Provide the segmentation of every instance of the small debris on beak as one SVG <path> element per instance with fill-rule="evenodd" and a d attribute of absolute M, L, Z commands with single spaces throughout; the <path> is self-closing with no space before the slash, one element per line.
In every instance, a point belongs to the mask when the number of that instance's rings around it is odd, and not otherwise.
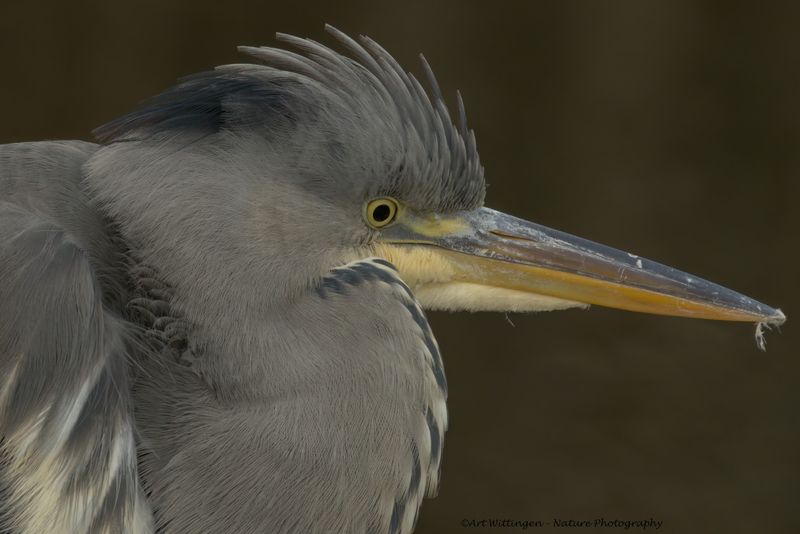
<path fill-rule="evenodd" d="M 765 321 L 756 323 L 755 338 L 758 348 L 763 351 L 766 351 L 765 329 L 771 331 L 773 326 L 778 327 L 784 323 L 787 318 L 781 313 L 781 317 L 773 320 Z"/>

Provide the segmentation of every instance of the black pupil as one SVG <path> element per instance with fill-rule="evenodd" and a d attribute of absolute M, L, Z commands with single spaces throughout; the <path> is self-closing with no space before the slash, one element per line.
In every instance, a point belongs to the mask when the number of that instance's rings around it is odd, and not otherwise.
<path fill-rule="evenodd" d="M 372 216 L 376 222 L 383 222 L 387 220 L 391 216 L 391 211 L 390 207 L 386 204 L 380 204 L 374 208 Z"/>

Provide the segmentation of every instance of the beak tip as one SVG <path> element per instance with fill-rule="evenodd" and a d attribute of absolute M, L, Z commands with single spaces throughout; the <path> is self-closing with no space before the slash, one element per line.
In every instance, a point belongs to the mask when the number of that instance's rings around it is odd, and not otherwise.
<path fill-rule="evenodd" d="M 785 323 L 787 319 L 786 315 L 782 311 L 780 308 L 774 310 L 775 313 L 768 317 L 765 322 L 771 325 L 779 326 Z"/>

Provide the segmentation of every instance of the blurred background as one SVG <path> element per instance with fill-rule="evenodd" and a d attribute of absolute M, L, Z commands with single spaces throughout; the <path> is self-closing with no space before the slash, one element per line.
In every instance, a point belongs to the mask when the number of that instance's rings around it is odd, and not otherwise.
<path fill-rule="evenodd" d="M 2 65 L 0 142 L 64 138 L 91 139 L 90 129 L 127 111 L 181 76 L 240 59 L 234 46 L 272 44 L 276 30 L 326 41 L 323 22 L 377 39 L 409 69 L 420 75 L 417 53 L 425 52 L 448 96 L 462 90 L 490 185 L 487 205 L 689 271 L 784 309 L 790 319 L 782 334 L 768 334 L 768 353 L 757 351 L 751 326 L 649 316 L 602 309 L 508 316 L 500 314 L 429 314 L 444 355 L 450 386 L 450 430 L 446 436 L 441 495 L 423 505 L 418 533 L 492 530 L 462 528 L 463 519 L 658 519 L 666 532 L 800 532 L 800 340 L 798 270 L 800 239 L 800 4 L 678 1 L 542 2 L 333 2 L 157 1 L 4 1 L 0 10 L 0 61 Z"/>

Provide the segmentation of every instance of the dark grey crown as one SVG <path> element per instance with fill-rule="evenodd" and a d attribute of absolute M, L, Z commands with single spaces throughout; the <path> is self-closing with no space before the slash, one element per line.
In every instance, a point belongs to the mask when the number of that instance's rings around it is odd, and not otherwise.
<path fill-rule="evenodd" d="M 468 128 L 461 94 L 457 98 L 459 126 L 454 126 L 437 82 L 424 57 L 420 57 L 431 88 L 431 97 L 412 74 L 405 72 L 388 52 L 368 37 L 361 36 L 358 42 L 331 26 L 325 28 L 343 45 L 349 55 L 342 55 L 314 41 L 278 33 L 277 38 L 301 52 L 265 47 L 239 47 L 241 51 L 262 63 L 228 65 L 184 78 L 175 86 L 144 103 L 138 110 L 99 127 L 94 132 L 101 143 L 147 140 L 153 137 L 195 135 L 197 139 L 223 132 L 257 131 L 271 143 L 275 153 L 296 154 L 298 174 L 329 175 L 363 191 L 363 195 L 393 195 L 422 209 L 445 211 L 475 208 L 483 203 L 485 184 L 473 132 Z"/>

